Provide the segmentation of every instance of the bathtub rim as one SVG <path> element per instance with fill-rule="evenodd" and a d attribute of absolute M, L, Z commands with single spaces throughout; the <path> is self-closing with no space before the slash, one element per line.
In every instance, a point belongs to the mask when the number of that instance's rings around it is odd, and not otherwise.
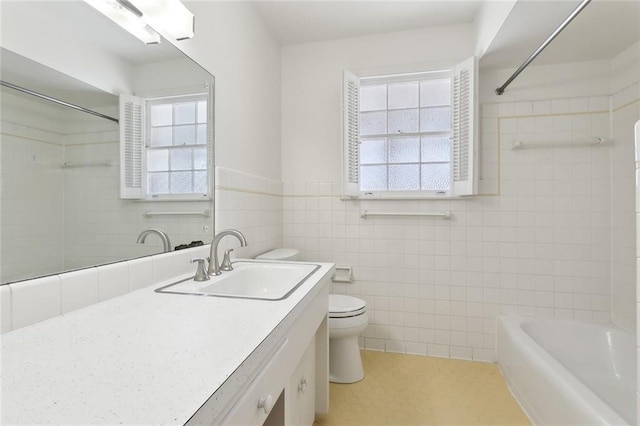
<path fill-rule="evenodd" d="M 546 375 L 542 378 L 553 385 L 553 390 L 546 389 L 547 393 L 553 393 L 567 400 L 572 404 L 570 408 L 577 417 L 587 417 L 583 420 L 577 420 L 576 423 L 583 424 L 586 420 L 591 424 L 614 425 L 630 425 L 627 421 L 566 368 L 531 337 L 522 327 L 523 323 L 536 322 L 557 322 L 574 323 L 604 328 L 612 328 L 628 332 L 611 323 L 602 323 L 561 319 L 522 317 L 502 314 L 498 316 L 496 335 L 496 357 L 498 366 L 511 392 L 533 425 L 549 424 L 549 420 L 539 413 L 540 408 L 536 409 L 531 403 L 530 389 L 523 389 L 523 384 L 517 382 L 510 373 L 512 367 L 504 364 L 500 349 L 500 339 L 506 337 L 510 339 L 510 344 L 514 345 L 513 340 L 517 341 L 521 346 L 515 348 L 520 356 L 538 373 L 542 371 L 555 373 Z"/>

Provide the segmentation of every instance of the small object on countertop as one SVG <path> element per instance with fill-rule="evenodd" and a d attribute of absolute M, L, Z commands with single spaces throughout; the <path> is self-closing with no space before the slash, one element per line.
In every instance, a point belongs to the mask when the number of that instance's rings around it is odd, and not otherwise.
<path fill-rule="evenodd" d="M 195 247 L 202 246 L 205 244 L 201 241 L 192 241 L 191 243 L 187 244 L 182 244 L 175 247 L 175 250 L 180 250 Z"/>

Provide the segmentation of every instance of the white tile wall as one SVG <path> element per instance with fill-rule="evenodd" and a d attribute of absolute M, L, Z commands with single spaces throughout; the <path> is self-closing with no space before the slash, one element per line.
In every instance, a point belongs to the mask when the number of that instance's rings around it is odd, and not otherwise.
<path fill-rule="evenodd" d="M 274 248 L 281 247 L 282 241 L 282 182 L 264 178 L 228 169 L 216 167 L 216 221 L 215 226 L 216 232 L 232 228 L 240 230 L 246 237 L 249 246 L 241 249 L 237 240 L 232 237 L 226 237 L 219 246 L 220 253 L 229 248 L 234 248 L 233 256 L 250 258 Z"/>
<path fill-rule="evenodd" d="M 136 238 L 141 231 L 151 228 L 160 228 L 168 234 L 173 246 L 199 240 L 208 243 L 213 239 L 213 224 L 212 217 L 196 216 L 182 216 L 178 217 L 164 216 L 147 217 L 142 214 L 146 211 L 198 211 L 213 210 L 211 201 L 171 202 L 138 202 L 119 199 L 119 169 L 118 165 L 119 151 L 117 133 L 111 132 L 79 134 L 68 137 L 65 153 L 65 161 L 112 161 L 113 167 L 90 167 L 65 169 L 65 264 L 67 268 L 77 268 L 91 265 L 108 263 L 127 258 L 133 258 L 162 252 L 162 241 L 154 235 L 149 236 L 144 244 L 136 244 Z"/>
<path fill-rule="evenodd" d="M 99 288 L 99 297 L 100 301 L 107 300 L 125 294 L 129 291 L 129 267 L 127 262 L 120 262 L 118 263 L 110 264 L 97 267 Z"/>
<path fill-rule="evenodd" d="M 10 285 L 11 295 L 12 330 L 26 326 L 57 316 L 61 314 L 61 295 L 60 278 L 56 275 L 52 276 L 36 279 Z"/>
<path fill-rule="evenodd" d="M 195 267 L 189 259 L 207 257 L 210 245 L 204 246 L 97 267 L 88 268 L 67 273 L 13 283 L 9 285 L 0 286 L 0 324 L 2 333 L 29 325 L 133 291 L 179 277 L 195 271 Z"/>
<path fill-rule="evenodd" d="M 59 275 L 61 287 L 61 313 L 65 313 L 73 311 L 99 302 L 99 281 L 97 268 L 89 268 L 67 273 Z"/>
<path fill-rule="evenodd" d="M 7 122 L 1 121 L 0 142 L 2 179 L 1 184 L 3 201 L 0 207 L 2 237 L 0 282 L 14 281 L 25 276 L 35 276 L 49 274 L 63 269 L 64 259 L 62 255 L 61 245 L 63 241 L 63 195 L 61 166 L 63 159 L 62 139 L 59 134 Z"/>
<path fill-rule="evenodd" d="M 173 246 L 198 240 L 208 243 L 213 239 L 213 217 L 195 216 L 165 216 L 147 217 L 142 214 L 146 211 L 213 211 L 213 201 L 183 202 L 139 202 L 119 199 L 119 150 L 117 126 L 104 120 L 99 123 L 69 115 L 47 105 L 34 104 L 13 96 L 2 96 L 1 147 L 2 174 L 13 178 L 2 180 L 3 201 L 1 230 L 3 236 L 1 282 L 6 282 L 158 253 L 162 251 L 161 241 L 153 236 L 149 237 L 145 244 L 136 244 L 136 237 L 143 229 L 160 228 L 169 234 Z M 108 161 L 111 166 L 61 168 L 67 162 L 77 165 Z M 13 106 L 27 102 L 25 107 L 37 113 L 34 120 Z"/>
<path fill-rule="evenodd" d="M 352 284 L 334 283 L 332 291 L 359 296 L 367 301 L 370 312 L 370 323 L 361 342 L 365 348 L 488 361 L 495 360 L 495 316 L 500 313 L 545 317 L 563 317 L 601 321 L 610 321 L 611 273 L 610 253 L 611 249 L 611 146 L 510 150 L 511 144 L 515 140 L 534 141 L 573 140 L 610 134 L 607 96 L 483 105 L 481 190 L 489 195 L 459 200 L 387 201 L 341 201 L 339 182 L 284 183 L 283 245 L 301 249 L 306 259 L 332 262 L 353 267 L 355 280 Z M 360 218 L 360 209 L 423 212 L 451 210 L 452 219 L 384 217 Z"/>
<path fill-rule="evenodd" d="M 615 142 L 612 153 L 612 307 L 612 319 L 618 325 L 633 332 L 636 328 L 636 232 L 636 208 L 633 195 L 635 186 L 634 159 L 634 126 L 636 121 L 640 119 L 640 83 L 636 83 L 619 91 L 612 96 L 612 137 Z"/>
<path fill-rule="evenodd" d="M 12 326 L 11 322 L 12 318 L 11 303 L 11 290 L 9 285 L 0 286 L 0 333 L 4 333 L 11 330 Z"/>

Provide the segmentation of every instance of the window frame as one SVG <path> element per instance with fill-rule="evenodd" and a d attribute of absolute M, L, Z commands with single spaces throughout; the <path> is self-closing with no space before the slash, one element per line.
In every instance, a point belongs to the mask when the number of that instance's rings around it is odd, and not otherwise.
<path fill-rule="evenodd" d="M 213 129 L 214 124 L 213 97 L 213 86 L 205 82 L 202 86 L 173 91 L 169 94 L 156 96 L 146 96 L 120 95 L 120 198 L 147 202 L 164 201 L 204 201 L 213 199 L 214 172 Z M 194 147 L 206 147 L 207 153 L 207 193 L 157 194 L 149 194 L 147 186 L 148 177 L 147 162 L 147 146 L 149 142 L 150 117 L 149 109 L 152 104 L 166 103 L 170 99 L 172 104 L 195 99 L 206 100 L 206 144 L 188 145 Z M 175 147 L 183 147 L 182 144 Z"/>
<path fill-rule="evenodd" d="M 369 71 L 363 71 L 361 76 L 347 70 L 344 71 L 343 84 L 343 199 L 439 199 L 446 198 L 455 199 L 461 196 L 477 194 L 477 89 L 477 61 L 475 57 L 471 57 L 454 66 L 420 70 L 416 72 L 375 75 Z M 420 74 L 433 74 L 435 78 L 447 76 L 451 79 L 451 150 L 450 163 L 451 185 L 448 191 L 417 189 L 413 190 L 362 191 L 360 185 L 361 173 L 359 115 L 360 111 L 360 80 L 371 81 L 377 80 L 381 82 L 385 80 L 394 82 L 417 81 Z"/>
<path fill-rule="evenodd" d="M 422 162 L 422 136 L 447 137 L 450 145 L 454 128 L 451 124 L 448 130 L 432 131 L 402 132 L 394 133 L 390 132 L 388 118 L 389 112 L 410 109 L 418 109 L 418 121 L 420 121 L 420 113 L 421 109 L 449 107 L 452 116 L 453 104 L 452 88 L 450 90 L 449 103 L 445 105 L 420 106 L 420 84 L 425 81 L 434 80 L 448 80 L 453 87 L 453 79 L 452 70 L 448 69 L 433 70 L 408 73 L 391 74 L 360 77 L 360 94 L 363 87 L 379 85 L 386 85 L 386 99 L 385 110 L 374 110 L 370 111 L 387 112 L 387 132 L 383 134 L 359 135 L 359 143 L 362 147 L 363 139 L 387 138 L 387 161 L 378 165 L 385 165 L 387 172 L 387 186 L 389 186 L 389 167 L 396 165 L 414 164 L 419 166 L 419 183 L 421 187 L 422 169 L 423 164 L 440 164 L 445 163 L 449 164 L 449 177 L 450 185 L 448 190 L 405 189 L 395 190 L 391 189 L 383 190 L 363 190 L 360 183 L 360 196 L 376 198 L 405 198 L 410 196 L 424 198 L 447 196 L 452 190 L 452 173 L 453 167 L 451 154 L 448 161 L 436 162 Z M 419 153 L 418 161 L 392 163 L 388 157 L 390 148 L 389 144 L 394 135 L 410 137 L 414 136 L 420 139 L 418 147 Z M 399 83 L 416 83 L 418 87 L 418 105 L 414 108 L 389 108 L 389 91 L 390 85 Z M 359 164 L 361 177 L 363 166 L 371 166 L 375 164 L 363 164 L 360 158 Z M 369 111 L 359 111 L 360 114 Z"/>
<path fill-rule="evenodd" d="M 211 159 L 211 152 L 209 133 L 209 97 L 207 93 L 198 93 L 196 94 L 189 94 L 149 98 L 145 98 L 145 132 L 144 143 L 142 147 L 143 164 L 142 169 L 143 176 L 142 187 L 143 198 L 147 201 L 180 201 L 211 200 L 211 175 L 212 171 L 210 157 Z M 175 193 L 153 194 L 149 193 L 148 184 L 149 174 L 147 156 L 147 150 L 165 149 L 169 149 L 169 156 L 172 149 L 177 149 L 186 145 L 172 145 L 160 148 L 152 148 L 150 143 L 151 115 L 150 110 L 153 105 L 164 104 L 170 104 L 174 105 L 182 102 L 191 101 L 199 101 L 204 100 L 207 104 L 207 118 L 206 122 L 207 128 L 207 140 L 205 144 L 199 144 L 187 145 L 190 147 L 206 147 L 207 151 L 207 192 Z M 170 126 L 176 127 L 175 123 Z M 198 123 L 196 119 L 196 127 Z"/>

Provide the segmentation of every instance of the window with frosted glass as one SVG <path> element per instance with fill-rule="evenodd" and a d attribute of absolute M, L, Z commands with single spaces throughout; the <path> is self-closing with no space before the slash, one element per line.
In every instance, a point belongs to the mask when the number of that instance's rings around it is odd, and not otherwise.
<path fill-rule="evenodd" d="M 146 143 L 147 193 L 152 196 L 167 194 L 208 194 L 208 170 L 207 117 L 207 104 L 206 95 L 149 101 L 148 106 L 147 139 Z"/>
<path fill-rule="evenodd" d="M 451 78 L 432 78 L 423 80 L 362 84 L 360 90 L 360 145 L 361 191 L 448 191 L 451 185 Z"/>

